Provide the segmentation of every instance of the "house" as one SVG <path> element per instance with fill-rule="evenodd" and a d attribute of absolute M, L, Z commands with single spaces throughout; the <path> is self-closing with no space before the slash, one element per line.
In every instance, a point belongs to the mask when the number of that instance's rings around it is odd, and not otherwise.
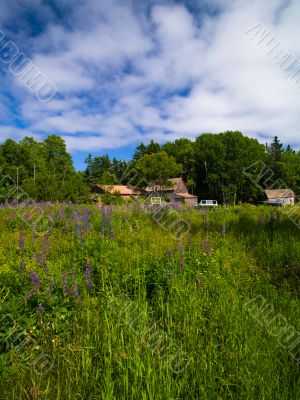
<path fill-rule="evenodd" d="M 130 187 L 126 185 L 106 185 L 100 184 L 102 185 L 95 185 L 92 189 L 92 193 L 100 195 L 102 194 L 118 195 L 122 196 L 120 197 L 126 199 L 131 198 L 137 198 L 135 197 L 141 193 L 137 190 Z"/>
<path fill-rule="evenodd" d="M 190 206 L 194 206 L 198 204 L 198 198 L 197 196 L 186 193 L 179 193 L 175 194 L 175 202 L 182 203 Z"/>
<path fill-rule="evenodd" d="M 279 189 L 265 190 L 266 198 L 267 196 L 267 201 L 270 203 L 278 201 L 282 201 L 283 206 L 284 205 L 294 205 L 295 201 L 295 196 L 294 192 L 290 189 L 285 188 L 287 189 Z"/>
<path fill-rule="evenodd" d="M 174 203 L 177 202 L 189 205 L 196 205 L 198 202 L 198 197 L 188 193 L 188 189 L 186 184 L 182 178 L 172 178 L 168 179 L 171 185 L 161 186 L 157 185 L 152 187 L 146 187 L 145 192 L 148 197 L 152 195 L 155 196 L 158 194 L 167 198 L 169 201 Z"/>

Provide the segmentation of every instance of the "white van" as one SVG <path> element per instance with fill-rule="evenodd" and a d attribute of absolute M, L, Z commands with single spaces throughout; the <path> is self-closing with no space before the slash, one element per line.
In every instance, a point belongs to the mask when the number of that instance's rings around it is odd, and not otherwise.
<path fill-rule="evenodd" d="M 218 206 L 218 202 L 215 200 L 201 200 L 199 204 L 195 207 L 213 207 Z"/>

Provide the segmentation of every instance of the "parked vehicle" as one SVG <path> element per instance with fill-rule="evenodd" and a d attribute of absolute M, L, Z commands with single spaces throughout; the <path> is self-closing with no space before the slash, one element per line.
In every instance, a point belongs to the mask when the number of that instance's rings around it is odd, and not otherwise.
<path fill-rule="evenodd" d="M 151 204 L 152 205 L 160 205 L 162 204 L 162 200 L 161 197 L 152 197 L 150 198 Z"/>
<path fill-rule="evenodd" d="M 213 207 L 218 206 L 218 204 L 217 200 L 201 200 L 198 205 L 194 206 L 197 207 Z"/>
<path fill-rule="evenodd" d="M 263 204 L 275 206 L 282 206 L 284 203 L 283 199 L 270 199 L 268 200 L 263 202 Z"/>

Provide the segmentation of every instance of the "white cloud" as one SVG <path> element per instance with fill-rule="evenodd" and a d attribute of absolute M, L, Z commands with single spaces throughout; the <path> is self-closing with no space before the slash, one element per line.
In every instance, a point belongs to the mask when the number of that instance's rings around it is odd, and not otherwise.
<path fill-rule="evenodd" d="M 192 138 L 203 132 L 218 132 L 231 129 L 238 130 L 255 137 L 262 133 L 271 136 L 276 134 L 285 142 L 300 144 L 299 128 L 300 124 L 299 102 L 300 91 L 244 32 L 260 22 L 293 54 L 300 59 L 299 30 L 300 5 L 296 0 L 285 3 L 279 0 L 271 0 L 267 2 L 239 0 L 231 3 L 219 0 L 212 5 L 223 10 L 218 14 L 192 14 L 184 4 L 153 5 L 148 16 L 138 14 L 131 2 L 91 0 L 74 4 L 67 25 L 52 19 L 42 34 L 26 39 L 32 48 L 32 58 L 39 67 L 58 86 L 58 96 L 47 104 L 42 104 L 18 85 L 11 84 L 10 89 L 20 103 L 19 116 L 29 127 L 28 132 L 39 134 L 54 133 L 63 134 L 70 150 L 93 150 L 115 148 L 152 138 L 162 141 L 184 136 Z M 12 120 L 11 137 L 19 138 L 22 130 L 15 128 Z M 6 21 L 13 12 L 6 3 Z M 8 112 L 4 102 L 0 112 L 1 116 Z M 48 6 L 44 13 L 51 15 Z M 43 6 L 38 2 L 41 14 Z"/>

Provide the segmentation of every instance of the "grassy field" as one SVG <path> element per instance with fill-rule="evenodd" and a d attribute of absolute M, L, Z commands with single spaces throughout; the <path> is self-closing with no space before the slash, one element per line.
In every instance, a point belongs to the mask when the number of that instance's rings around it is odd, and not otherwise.
<path fill-rule="evenodd" d="M 284 211 L 265 207 L 243 206 L 208 211 L 177 209 L 170 214 L 156 213 L 141 206 L 114 209 L 91 206 L 43 205 L 43 212 L 51 218 L 52 229 L 44 235 L 38 235 L 32 227 L 30 210 L 0 209 L 0 307 L 1 315 L 0 338 L 0 399 L 118 399 L 163 399 L 168 400 L 183 399 L 300 399 L 300 376 L 299 372 L 300 342 L 300 231 Z M 172 227 L 178 218 L 186 223 L 190 231 L 177 237 Z"/>

